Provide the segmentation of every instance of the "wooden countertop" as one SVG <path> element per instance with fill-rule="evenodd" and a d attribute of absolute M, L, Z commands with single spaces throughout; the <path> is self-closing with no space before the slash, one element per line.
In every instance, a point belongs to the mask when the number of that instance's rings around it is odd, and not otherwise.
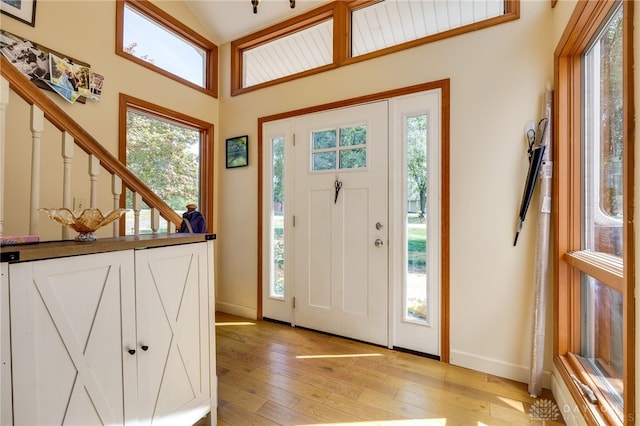
<path fill-rule="evenodd" d="M 100 238 L 95 242 L 58 241 L 41 242 L 32 244 L 20 244 L 0 247 L 0 261 L 11 263 L 81 255 L 132 249 L 141 249 L 151 247 L 158 247 L 199 242 L 216 239 L 216 234 L 194 234 L 176 233 L 174 234 L 144 234 L 136 236 L 127 236 L 112 238 Z"/>

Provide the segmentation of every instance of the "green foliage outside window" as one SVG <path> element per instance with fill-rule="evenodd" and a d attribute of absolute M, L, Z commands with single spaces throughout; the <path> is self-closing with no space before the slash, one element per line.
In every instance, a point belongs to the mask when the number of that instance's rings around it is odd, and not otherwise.
<path fill-rule="evenodd" d="M 200 164 L 199 160 L 200 132 L 196 130 L 140 113 L 133 111 L 127 111 L 127 139 L 126 156 L 127 167 L 164 201 L 174 210 L 182 211 L 189 202 L 199 204 L 199 178 Z M 127 194 L 127 206 L 132 206 L 131 194 Z"/>

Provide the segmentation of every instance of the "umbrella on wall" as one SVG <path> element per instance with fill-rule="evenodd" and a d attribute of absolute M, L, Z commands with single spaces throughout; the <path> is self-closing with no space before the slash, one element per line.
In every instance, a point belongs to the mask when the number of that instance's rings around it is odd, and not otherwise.
<path fill-rule="evenodd" d="M 521 203 L 515 237 L 513 245 L 516 246 L 519 234 L 522 228 L 536 184 L 540 168 L 545 152 L 546 146 L 544 142 L 544 137 L 546 133 L 548 122 L 548 118 L 545 117 L 538 122 L 537 128 L 529 128 L 526 133 L 529 145 L 528 147 L 529 167 Z"/>

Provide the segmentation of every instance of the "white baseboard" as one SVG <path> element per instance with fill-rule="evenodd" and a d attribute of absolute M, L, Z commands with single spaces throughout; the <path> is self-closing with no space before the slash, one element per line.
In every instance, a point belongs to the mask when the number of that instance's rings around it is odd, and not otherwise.
<path fill-rule="evenodd" d="M 257 318 L 257 311 L 255 308 L 251 308 L 222 302 L 216 302 L 216 311 L 238 316 L 245 318 L 256 320 Z"/>
<path fill-rule="evenodd" d="M 559 409 L 566 424 L 570 426 L 578 425 L 582 426 L 586 426 L 587 424 L 578 407 L 565 384 L 563 380 L 560 379 L 556 372 L 554 366 L 554 371 L 551 378 L 551 389 Z"/>
<path fill-rule="evenodd" d="M 508 363 L 498 360 L 464 352 L 451 350 L 450 355 L 450 363 L 459 366 L 490 374 L 524 383 L 529 383 L 530 367 Z M 547 389 L 551 388 L 551 371 L 543 371 L 542 378 L 542 386 Z"/>

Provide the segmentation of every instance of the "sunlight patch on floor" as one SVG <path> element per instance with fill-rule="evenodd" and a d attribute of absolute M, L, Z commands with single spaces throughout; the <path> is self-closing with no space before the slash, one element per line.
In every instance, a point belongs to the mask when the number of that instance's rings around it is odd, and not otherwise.
<path fill-rule="evenodd" d="M 217 322 L 216 321 L 215 326 L 238 326 L 255 325 L 255 323 L 251 322 Z"/>
<path fill-rule="evenodd" d="M 382 354 L 374 353 L 362 353 L 360 354 L 338 354 L 316 355 L 300 355 L 295 357 L 298 359 L 314 359 L 335 358 L 342 358 L 365 357 L 382 357 Z"/>
<path fill-rule="evenodd" d="M 310 424 L 304 426 L 372 426 L 376 425 L 387 426 L 425 426 L 442 426 L 446 425 L 446 418 L 439 418 L 437 419 L 417 419 L 395 420 L 382 421 L 378 420 L 374 421 L 354 422 Z"/>
<path fill-rule="evenodd" d="M 515 400 L 508 398 L 502 397 L 498 397 L 498 399 L 505 403 L 507 405 L 513 408 L 519 412 L 521 413 L 525 413 L 525 409 L 524 404 L 520 401 Z"/>

